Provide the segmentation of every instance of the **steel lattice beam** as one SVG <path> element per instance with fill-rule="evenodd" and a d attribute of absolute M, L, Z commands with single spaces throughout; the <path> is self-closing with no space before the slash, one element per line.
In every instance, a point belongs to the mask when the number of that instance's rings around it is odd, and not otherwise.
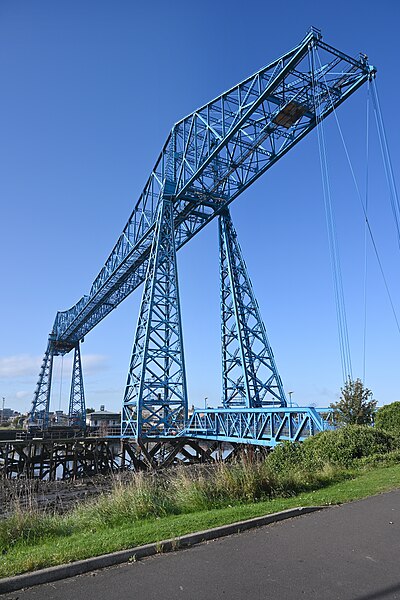
<path fill-rule="evenodd" d="M 320 32 L 313 29 L 296 47 L 175 124 L 170 132 L 142 193 L 116 244 L 88 292 L 69 310 L 57 313 L 46 352 L 32 406 L 31 417 L 49 409 L 52 359 L 55 354 L 64 354 L 75 348 L 77 343 L 111 311 L 144 281 L 149 270 L 154 268 L 154 241 L 156 237 L 157 217 L 161 205 L 170 202 L 171 226 L 174 236 L 174 251 L 180 248 L 217 216 L 222 215 L 230 203 L 279 160 L 365 82 L 375 76 L 375 69 L 369 65 L 365 56 L 355 59 L 323 42 Z M 163 415 L 161 419 L 165 426 L 173 424 L 187 404 L 183 391 L 180 395 L 181 407 L 171 420 Z M 277 396 L 283 402 L 284 396 L 277 384 Z M 133 378 L 126 389 L 134 390 Z M 320 60 L 313 61 L 317 51 Z M 126 417 L 133 427 L 133 419 Z"/>
<path fill-rule="evenodd" d="M 29 416 L 29 422 L 32 424 L 37 424 L 43 428 L 47 428 L 48 424 L 50 399 L 51 395 L 52 373 L 53 367 L 54 347 L 53 343 L 49 340 L 42 363 L 31 409 Z"/>
<path fill-rule="evenodd" d="M 282 441 L 302 441 L 312 435 L 331 428 L 322 418 L 314 408 L 308 407 L 292 408 L 286 407 L 280 408 L 265 407 L 257 409 L 240 408 L 195 410 L 186 427 L 182 433 L 182 437 L 195 438 L 244 444 L 248 444 L 272 447 Z"/>
<path fill-rule="evenodd" d="M 367 64 L 366 57 L 355 59 L 324 43 L 319 32 L 313 29 L 297 47 L 175 124 L 170 133 L 131 216 L 105 264 L 94 281 L 88 294 L 69 310 L 57 313 L 53 329 L 56 339 L 71 343 L 71 347 L 142 283 L 145 276 L 157 211 L 161 198 L 170 197 L 174 204 L 174 224 L 177 248 L 181 247 L 292 148 L 316 126 L 316 110 L 320 121 L 325 118 L 361 85 L 375 74 L 375 69 Z M 311 58 L 313 48 L 318 50 L 323 67 L 313 66 Z"/>

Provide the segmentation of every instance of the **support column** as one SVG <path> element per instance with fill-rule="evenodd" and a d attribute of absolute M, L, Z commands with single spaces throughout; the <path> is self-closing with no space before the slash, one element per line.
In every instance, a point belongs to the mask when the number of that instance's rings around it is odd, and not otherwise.
<path fill-rule="evenodd" d="M 286 406 L 286 399 L 282 384 L 260 312 L 228 209 L 227 209 L 219 218 L 220 275 L 221 291 L 221 323 L 223 403 L 224 407 L 229 408 L 238 406 L 252 408 L 267 406 Z"/>
<path fill-rule="evenodd" d="M 164 197 L 159 208 L 144 286 L 122 410 L 122 436 L 139 438 L 173 435 L 182 429 L 187 418 L 188 405 L 178 282 L 172 200 Z"/>
<path fill-rule="evenodd" d="M 29 424 L 33 425 L 34 424 L 44 429 L 48 427 L 51 390 L 53 364 L 54 350 L 54 345 L 50 339 L 43 359 L 35 392 L 29 416 Z"/>
<path fill-rule="evenodd" d="M 70 396 L 69 407 L 69 426 L 79 426 L 83 431 L 86 427 L 86 410 L 84 390 L 82 366 L 81 363 L 80 346 L 80 342 L 78 342 L 74 350 Z"/>

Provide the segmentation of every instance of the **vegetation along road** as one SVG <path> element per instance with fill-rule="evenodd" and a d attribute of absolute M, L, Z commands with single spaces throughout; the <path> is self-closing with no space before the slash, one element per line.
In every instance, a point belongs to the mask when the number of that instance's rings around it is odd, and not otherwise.
<path fill-rule="evenodd" d="M 9 595 L 20 600 L 71 600 L 110 600 L 122 598 L 171 599 L 202 600 L 219 599 L 242 600 L 246 598 L 292 600 L 299 598 L 333 600 L 369 600 L 400 599 L 400 489 L 349 504 L 331 507 L 311 514 L 197 546 L 190 549 L 154 557 L 78 577 L 40 586 Z"/>

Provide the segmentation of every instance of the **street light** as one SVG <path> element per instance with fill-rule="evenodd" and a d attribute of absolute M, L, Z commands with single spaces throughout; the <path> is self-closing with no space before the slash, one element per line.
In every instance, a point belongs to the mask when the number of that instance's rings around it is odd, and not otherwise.
<path fill-rule="evenodd" d="M 292 406 L 292 394 L 294 393 L 293 391 L 289 391 L 288 393 L 289 397 L 289 404 L 291 408 Z"/>
<path fill-rule="evenodd" d="M 4 421 L 4 411 L 5 401 L 5 397 L 2 397 L 2 410 L 1 423 L 5 422 Z"/>
<path fill-rule="evenodd" d="M 204 407 L 206 411 L 207 408 L 207 403 L 208 397 L 205 397 L 204 400 Z"/>

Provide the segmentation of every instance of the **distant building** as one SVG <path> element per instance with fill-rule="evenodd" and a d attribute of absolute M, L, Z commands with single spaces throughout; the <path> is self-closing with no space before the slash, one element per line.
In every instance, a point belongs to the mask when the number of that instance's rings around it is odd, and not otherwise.
<path fill-rule="evenodd" d="M 91 427 L 96 428 L 112 427 L 111 428 L 119 427 L 121 423 L 121 414 L 119 413 L 105 410 L 105 408 L 102 404 L 99 411 L 95 411 L 87 415 L 86 424 Z"/>
<path fill-rule="evenodd" d="M 63 425 L 68 426 L 69 424 L 69 415 L 64 413 L 62 410 L 59 410 L 55 411 L 55 423 L 58 425 Z"/>
<path fill-rule="evenodd" d="M 8 422 L 9 421 L 18 416 L 20 416 L 20 413 L 10 408 L 6 408 L 6 406 L 3 410 L 0 406 L 0 421 Z"/>

